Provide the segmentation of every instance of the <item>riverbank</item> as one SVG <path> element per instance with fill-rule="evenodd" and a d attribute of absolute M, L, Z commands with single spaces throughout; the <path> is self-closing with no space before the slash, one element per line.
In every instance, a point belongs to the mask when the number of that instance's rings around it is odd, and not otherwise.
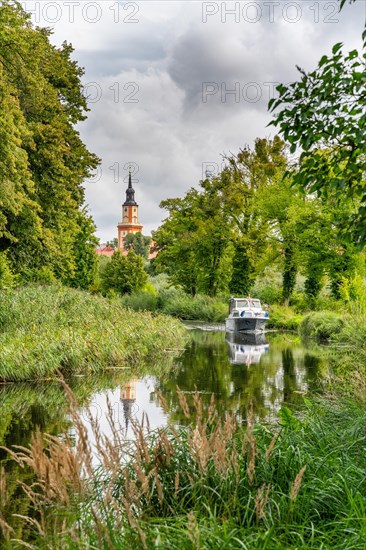
<path fill-rule="evenodd" d="M 120 298 L 108 299 L 56 285 L 50 286 L 30 286 L 1 290 L 0 313 L 0 381 L 20 381 L 46 379 L 55 376 L 58 370 L 65 375 L 76 374 L 94 374 L 99 373 L 110 367 L 134 366 L 148 360 L 157 360 L 164 355 L 167 348 L 183 348 L 186 336 L 185 330 L 180 322 L 170 317 L 146 312 L 143 315 L 125 308 Z"/>
<path fill-rule="evenodd" d="M 366 357 L 365 353 L 366 345 L 366 317 L 364 313 L 357 311 L 357 303 L 347 306 L 339 301 L 328 302 L 325 304 L 329 309 L 310 311 L 299 308 L 277 304 L 269 305 L 269 320 L 265 328 L 270 330 L 287 331 L 298 334 L 305 341 L 311 341 L 323 344 L 330 344 L 324 351 L 337 379 L 340 378 L 345 389 L 351 386 L 351 392 L 358 388 L 364 389 L 366 394 Z M 228 313 L 227 304 L 223 297 L 212 297 L 200 295 L 193 297 L 176 288 L 167 286 L 167 282 L 163 277 L 160 283 L 159 278 L 155 278 L 154 283 L 156 287 L 153 292 L 136 293 L 122 297 L 122 301 L 125 306 L 137 311 L 163 312 L 168 315 L 183 320 L 196 320 L 206 322 L 223 323 Z M 358 309 L 362 310 L 361 303 Z"/>
<path fill-rule="evenodd" d="M 181 408 L 194 420 L 185 430 L 168 426 L 165 430 L 150 431 L 136 426 L 137 436 L 133 442 L 124 440 L 119 427 L 115 426 L 112 446 L 101 438 L 96 425 L 92 429 L 101 465 L 92 470 L 93 457 L 88 442 L 89 435 L 74 410 L 73 419 L 80 445 L 76 447 L 66 438 L 50 440 L 45 450 L 41 434 L 35 434 L 31 450 L 13 455 L 21 464 L 28 465 L 37 476 L 38 490 L 33 496 L 40 528 L 33 521 L 31 540 L 36 548 L 111 548 L 121 550 L 132 545 L 136 548 L 180 548 L 184 549 L 239 548 L 253 549 L 276 548 L 310 548 L 363 549 L 366 536 L 365 512 L 366 500 L 365 409 L 355 403 L 332 400 L 313 402 L 305 401 L 302 413 L 295 417 L 286 407 L 281 410 L 279 424 L 267 427 L 256 424 L 250 408 L 246 426 L 237 423 L 231 414 L 221 421 L 214 413 L 214 405 L 204 413 L 198 394 L 189 405 L 180 393 Z M 11 531 L 7 530 L 7 547 L 11 548 Z M 131 457 L 126 465 L 125 456 Z"/>

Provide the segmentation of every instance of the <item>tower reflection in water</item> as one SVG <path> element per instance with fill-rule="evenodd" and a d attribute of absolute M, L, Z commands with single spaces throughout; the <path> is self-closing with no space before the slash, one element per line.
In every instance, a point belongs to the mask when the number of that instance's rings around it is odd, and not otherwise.
<path fill-rule="evenodd" d="M 120 387 L 120 401 L 122 402 L 124 419 L 125 427 L 125 432 L 127 436 L 127 434 L 129 425 L 133 418 L 135 412 L 136 392 L 136 388 L 138 380 L 137 378 L 133 378 L 123 386 Z"/>
<path fill-rule="evenodd" d="M 229 347 L 229 360 L 232 365 L 243 364 L 248 365 L 260 363 L 261 356 L 269 351 L 269 345 L 266 340 L 264 333 L 252 333 L 226 332 L 226 341 Z"/>

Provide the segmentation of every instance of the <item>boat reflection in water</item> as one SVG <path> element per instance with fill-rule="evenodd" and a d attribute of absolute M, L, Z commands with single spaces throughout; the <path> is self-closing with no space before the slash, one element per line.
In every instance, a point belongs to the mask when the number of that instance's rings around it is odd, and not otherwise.
<path fill-rule="evenodd" d="M 264 333 L 252 333 L 226 332 L 226 341 L 229 347 L 229 359 L 231 364 L 244 364 L 248 365 L 255 364 L 259 364 L 261 356 L 269 350 L 269 345 L 266 340 Z"/>

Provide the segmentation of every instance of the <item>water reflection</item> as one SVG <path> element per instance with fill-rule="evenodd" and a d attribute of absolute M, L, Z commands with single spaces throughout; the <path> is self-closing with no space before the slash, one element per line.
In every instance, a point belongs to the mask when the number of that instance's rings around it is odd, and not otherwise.
<path fill-rule="evenodd" d="M 268 352 L 269 348 L 269 344 L 268 344 L 264 333 L 244 333 L 226 332 L 226 338 L 229 348 L 229 359 L 231 364 L 243 364 L 250 365 L 259 363 L 262 354 Z"/>
<path fill-rule="evenodd" d="M 215 396 L 217 412 L 221 414 L 228 410 L 234 412 L 239 421 L 245 421 L 250 402 L 253 401 L 256 415 L 258 419 L 270 421 L 277 417 L 278 411 L 283 404 L 294 406 L 302 402 L 302 395 L 315 388 L 318 372 L 322 365 L 320 359 L 295 340 L 290 342 L 273 334 L 232 335 L 221 332 L 192 331 L 192 344 L 181 357 L 175 371 L 166 379 L 156 381 L 156 386 L 168 402 L 171 421 L 185 425 L 188 421 L 182 413 L 175 390 L 177 385 L 190 397 L 196 388 L 200 392 L 204 408 L 208 409 L 212 392 Z"/>
<path fill-rule="evenodd" d="M 134 406 L 136 401 L 136 388 L 138 380 L 137 378 L 133 378 L 124 385 L 120 387 L 120 401 L 122 402 L 124 419 L 125 429 L 127 435 L 129 424 L 135 415 L 136 409 Z"/>
<path fill-rule="evenodd" d="M 93 413 L 100 421 L 102 433 L 111 433 L 106 416 L 109 401 L 114 413 L 114 417 L 129 438 L 133 436 L 131 422 L 135 419 L 142 420 L 143 415 L 147 415 L 152 428 L 164 425 L 169 421 L 183 426 L 189 422 L 182 412 L 176 390 L 177 386 L 186 394 L 188 402 L 192 405 L 195 389 L 200 393 L 204 410 L 208 409 L 213 392 L 218 414 L 222 415 L 227 411 L 233 411 L 240 422 L 245 421 L 251 400 L 253 401 L 256 417 L 261 420 L 270 421 L 277 417 L 278 411 L 283 404 L 295 407 L 302 402 L 302 396 L 317 387 L 317 378 L 324 365 L 324 360 L 301 345 L 298 341 L 271 334 L 234 336 L 221 331 L 195 330 L 191 330 L 191 340 L 185 351 L 168 366 L 160 369 L 156 364 L 141 371 L 122 371 L 123 375 L 114 376 L 110 371 L 96 379 L 91 377 L 77 378 L 71 381 L 72 389 L 81 408 L 91 404 Z M 67 412 L 68 404 L 61 384 L 15 384 L 0 386 L 0 446 L 28 445 L 32 431 L 36 429 L 56 435 L 71 428 Z M 0 450 L 0 465 L 4 464 L 8 475 L 8 491 L 11 496 L 6 511 L 0 510 L 7 520 L 13 512 L 26 514 L 28 506 L 15 479 L 26 479 L 30 474 L 11 461 L 4 451 Z M 167 413 L 161 409 L 158 392 L 162 394 L 169 407 Z M 13 523 L 18 537 L 20 527 Z"/>

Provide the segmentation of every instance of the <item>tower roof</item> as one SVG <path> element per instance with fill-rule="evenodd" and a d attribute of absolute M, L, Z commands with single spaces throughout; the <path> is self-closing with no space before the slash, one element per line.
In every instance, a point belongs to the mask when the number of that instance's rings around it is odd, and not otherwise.
<path fill-rule="evenodd" d="M 132 186 L 132 181 L 131 172 L 129 169 L 129 174 L 128 187 L 126 191 L 126 201 L 122 204 L 125 205 L 136 205 L 137 207 L 137 204 L 135 200 L 135 192 Z"/>

